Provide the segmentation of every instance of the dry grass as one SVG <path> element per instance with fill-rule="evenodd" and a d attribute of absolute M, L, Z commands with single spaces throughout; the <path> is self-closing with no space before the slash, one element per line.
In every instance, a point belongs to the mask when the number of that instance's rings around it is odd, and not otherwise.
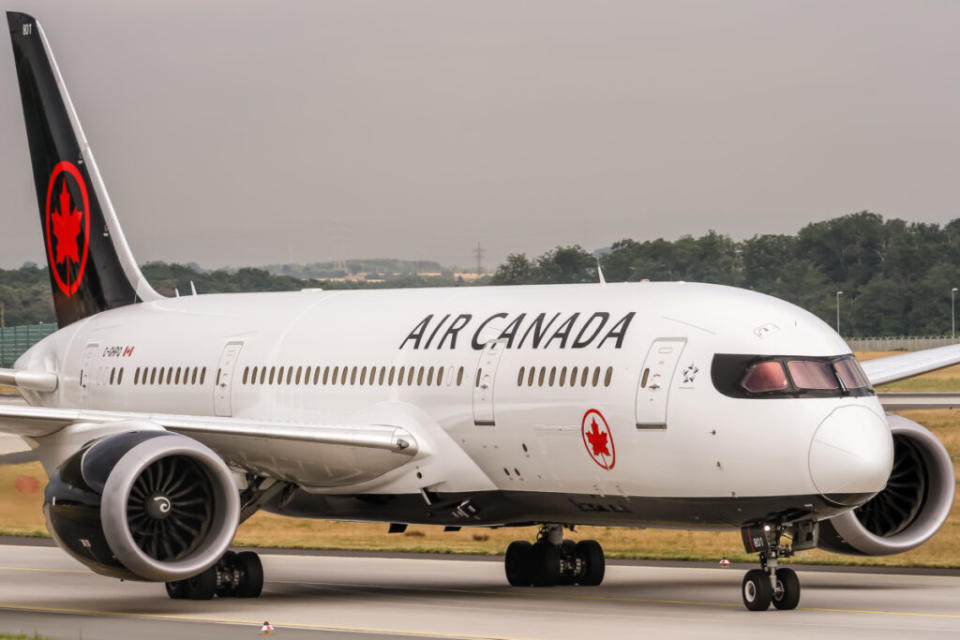
<path fill-rule="evenodd" d="M 17 395 L 17 391 L 16 388 L 7 386 L 0 385 L 0 395 Z"/>
<path fill-rule="evenodd" d="M 388 535 L 386 524 L 351 523 L 317 520 L 292 519 L 260 512 L 240 526 L 235 543 L 246 546 L 488 554 L 501 554 L 512 539 L 534 539 L 536 529 L 464 529 L 458 532 L 444 532 L 441 527 L 412 526 L 403 534 Z M 636 530 L 607 527 L 581 527 L 571 537 L 575 539 L 595 538 L 601 542 L 610 557 L 715 560 L 725 556 L 735 562 L 753 561 L 742 550 L 738 532 L 703 532 L 652 529 Z M 42 489 L 31 492 L 32 485 L 42 487 L 46 479 L 38 463 L 0 467 L 0 533 L 23 535 L 44 535 L 44 525 L 41 509 Z M 804 552 L 796 559 L 810 563 L 863 564 L 906 566 L 960 566 L 960 510 L 955 508 L 953 515 L 933 539 L 912 552 L 891 557 L 856 558 L 815 551 Z M 903 414 L 931 429 L 947 447 L 955 461 L 960 460 L 960 412 L 953 410 L 907 412 Z M 960 391 L 960 365 L 918 377 L 905 389 L 903 383 L 884 385 L 883 390 L 941 390 Z M 857 354 L 864 360 L 889 354 L 883 353 Z M 36 478 L 35 484 L 24 478 Z"/>

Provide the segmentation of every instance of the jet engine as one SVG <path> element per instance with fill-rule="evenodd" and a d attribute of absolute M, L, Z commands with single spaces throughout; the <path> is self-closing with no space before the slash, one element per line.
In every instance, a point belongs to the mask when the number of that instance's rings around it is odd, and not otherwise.
<path fill-rule="evenodd" d="M 931 432 L 919 424 L 901 416 L 889 414 L 887 418 L 892 431 L 894 443 L 894 462 L 892 472 L 885 489 L 863 505 L 820 523 L 819 548 L 843 554 L 873 556 L 901 553 L 912 549 L 925 542 L 936 533 L 946 520 L 953 505 L 955 482 L 953 463 L 947 450 Z"/>
<path fill-rule="evenodd" d="M 160 430 L 151 429 L 131 431 L 106 437 L 88 444 L 61 464 L 52 475 L 44 495 L 44 512 L 50 533 L 65 550 L 98 573 L 120 578 L 150 581 L 177 581 L 199 574 L 219 560 L 233 539 L 239 520 L 239 496 L 230 472 L 221 458 L 204 445 L 188 437 Z"/>

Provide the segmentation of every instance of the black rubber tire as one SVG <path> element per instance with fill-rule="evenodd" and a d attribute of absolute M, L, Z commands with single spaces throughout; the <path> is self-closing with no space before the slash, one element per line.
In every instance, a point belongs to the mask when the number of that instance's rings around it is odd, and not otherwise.
<path fill-rule="evenodd" d="M 208 600 L 213 598 L 217 590 L 217 580 L 216 567 L 214 566 L 197 575 L 185 580 L 185 592 L 186 598 L 194 600 Z"/>
<path fill-rule="evenodd" d="M 218 590 L 217 596 L 222 598 L 233 597 L 237 596 L 236 586 L 232 579 L 232 574 L 237 567 L 237 553 L 228 549 L 216 566 L 223 572 L 230 574 L 231 578 L 223 581 Z"/>
<path fill-rule="evenodd" d="M 559 550 L 565 565 L 569 564 L 575 568 L 577 561 L 576 549 L 577 545 L 574 540 L 564 539 L 561 543 Z M 569 586 L 575 583 L 576 577 L 573 572 L 562 572 L 558 579 L 557 584 L 561 586 Z"/>
<path fill-rule="evenodd" d="M 602 547 L 596 540 L 585 540 L 578 543 L 576 547 L 576 553 L 580 557 L 583 567 L 581 573 L 577 578 L 577 583 L 582 586 L 597 586 L 601 584 L 604 578 L 605 572 L 605 559 Z"/>
<path fill-rule="evenodd" d="M 764 611 L 768 609 L 771 603 L 772 597 L 772 593 L 769 577 L 766 572 L 760 569 L 754 569 L 747 572 L 744 577 L 742 584 L 741 593 L 744 605 L 748 610 L 755 611 Z"/>
<path fill-rule="evenodd" d="M 183 599 L 187 598 L 186 588 L 186 581 L 165 582 L 166 592 L 171 599 Z"/>
<path fill-rule="evenodd" d="M 533 553 L 533 545 L 526 541 L 513 541 L 507 548 L 504 561 L 505 572 L 508 582 L 512 586 L 529 586 L 533 584 L 534 576 Z"/>
<path fill-rule="evenodd" d="M 557 585 L 561 573 L 560 568 L 560 550 L 558 546 L 542 540 L 534 544 L 532 548 L 532 554 L 534 570 L 533 585 L 539 587 L 551 587 Z"/>
<path fill-rule="evenodd" d="M 239 553 L 236 559 L 240 572 L 240 582 L 235 595 L 241 598 L 255 598 L 260 596 L 263 588 L 264 580 L 264 574 L 262 564 L 258 554 L 249 551 Z"/>
<path fill-rule="evenodd" d="M 773 604 L 777 609 L 784 610 L 793 610 L 799 605 L 801 590 L 799 579 L 795 571 L 788 568 L 779 568 L 776 572 L 776 576 L 778 588 L 772 595 L 772 600 Z"/>

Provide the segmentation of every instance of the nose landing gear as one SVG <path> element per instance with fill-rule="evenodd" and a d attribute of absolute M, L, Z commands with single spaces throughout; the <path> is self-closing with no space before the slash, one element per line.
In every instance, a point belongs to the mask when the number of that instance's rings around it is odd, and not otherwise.
<path fill-rule="evenodd" d="M 602 582 L 605 571 L 605 561 L 601 545 L 592 539 L 578 542 L 563 539 L 563 528 L 559 525 L 546 525 L 540 529 L 536 543 L 532 544 L 526 541 L 514 541 L 507 548 L 505 559 L 505 571 L 508 582 L 513 586 L 542 586 L 567 585 L 596 586 Z"/>
<path fill-rule="evenodd" d="M 793 610 L 799 605 L 801 589 L 796 572 L 789 568 L 778 567 L 779 558 L 793 556 L 794 550 L 791 545 L 780 543 L 785 530 L 781 524 L 767 524 L 760 527 L 744 527 L 741 532 L 744 545 L 747 552 L 758 552 L 761 568 L 748 571 L 743 578 L 741 593 L 744 605 L 749 611 L 766 611 L 772 603 L 775 608 L 782 610 Z"/>

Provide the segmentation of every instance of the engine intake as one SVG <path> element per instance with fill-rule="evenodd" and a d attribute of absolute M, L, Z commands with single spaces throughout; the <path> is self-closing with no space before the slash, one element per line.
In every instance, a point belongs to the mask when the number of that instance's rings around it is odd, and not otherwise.
<path fill-rule="evenodd" d="M 232 541 L 239 519 L 239 497 L 229 470 L 219 456 L 204 445 L 185 436 L 152 429 L 127 432 L 98 440 L 83 448 L 62 464 L 51 478 L 45 493 L 44 511 L 49 530 L 59 544 L 79 560 L 99 573 L 122 578 L 155 581 L 176 581 L 196 575 L 216 563 Z"/>
<path fill-rule="evenodd" d="M 908 551 L 925 542 L 936 533 L 946 520 L 953 505 L 955 482 L 954 468 L 949 453 L 931 432 L 919 424 L 901 416 L 889 414 L 887 418 L 892 431 L 894 443 L 894 463 L 891 475 L 884 490 L 863 505 L 820 523 L 819 547 L 825 550 L 852 555 L 889 555 Z"/>

